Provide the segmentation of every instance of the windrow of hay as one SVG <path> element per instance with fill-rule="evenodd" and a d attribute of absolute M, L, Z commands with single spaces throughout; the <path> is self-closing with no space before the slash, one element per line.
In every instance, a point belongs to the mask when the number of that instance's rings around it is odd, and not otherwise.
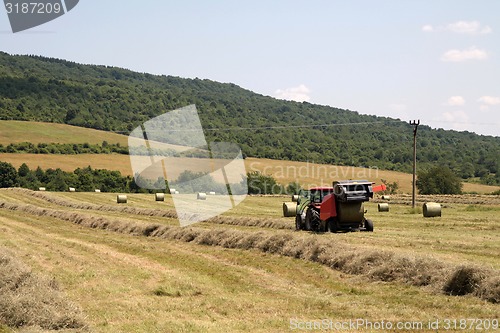
<path fill-rule="evenodd" d="M 248 250 L 255 249 L 264 252 L 297 258 L 319 263 L 346 273 L 361 275 L 377 281 L 394 281 L 416 286 L 426 286 L 435 291 L 453 295 L 473 295 L 495 303 L 500 302 L 500 272 L 482 267 L 459 266 L 442 262 L 430 257 L 407 256 L 389 251 L 379 251 L 366 247 L 352 245 L 317 237 L 313 234 L 284 232 L 256 231 L 250 232 L 224 228 L 216 228 L 206 229 L 190 227 L 185 228 L 155 224 L 148 225 L 116 220 L 79 213 L 40 208 L 32 205 L 0 202 L 0 208 L 23 212 L 38 216 L 47 216 L 93 228 L 103 229 L 128 234 L 191 242 L 202 245 Z"/>
<path fill-rule="evenodd" d="M 149 216 L 170 218 L 177 219 L 177 213 L 173 210 L 152 209 L 123 206 L 100 205 L 89 203 L 83 203 L 66 200 L 54 196 L 49 193 L 42 193 L 26 189 L 15 188 L 5 189 L 5 190 L 17 192 L 37 198 L 59 206 L 75 209 L 84 210 L 92 210 L 108 212 L 116 212 L 142 216 Z M 254 218 L 230 216 L 217 216 L 204 222 L 208 223 L 226 225 L 255 227 L 279 229 L 285 229 L 294 230 L 294 224 L 289 221 L 273 218 Z"/>
<path fill-rule="evenodd" d="M 461 195 L 421 195 L 419 194 L 416 198 L 416 202 L 422 205 L 427 202 L 438 202 L 442 204 L 460 204 L 483 205 L 500 205 L 500 196 L 496 195 L 465 194 Z M 400 204 L 411 205 L 412 200 L 412 196 L 407 194 L 397 194 L 395 195 L 391 195 L 390 200 L 393 204 Z M 385 201 L 382 196 L 380 197 L 374 197 L 373 202 L 377 203 L 381 203 Z"/>
<path fill-rule="evenodd" d="M 33 272 L 12 253 L 4 247 L 0 247 L 0 323 L 12 328 L 28 328 L 50 330 L 62 330 L 74 332 L 87 332 L 88 330 L 79 307 L 67 300 L 67 299 L 54 280 Z"/>

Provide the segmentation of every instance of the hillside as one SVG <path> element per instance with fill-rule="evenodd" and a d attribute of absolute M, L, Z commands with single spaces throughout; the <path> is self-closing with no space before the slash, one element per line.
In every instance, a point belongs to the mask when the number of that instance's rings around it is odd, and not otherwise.
<path fill-rule="evenodd" d="M 338 165 L 365 166 L 376 166 L 381 169 L 409 172 L 411 168 L 412 130 L 406 122 L 388 118 L 361 115 L 356 112 L 326 106 L 284 101 L 257 94 L 232 84 L 223 84 L 208 80 L 192 79 L 136 73 L 128 70 L 110 67 L 78 64 L 62 60 L 31 56 L 13 56 L 0 52 L 0 118 L 6 120 L 22 120 L 61 123 L 128 134 L 134 127 L 147 120 L 166 111 L 196 103 L 208 140 L 232 141 L 240 144 L 246 156 L 284 160 L 309 161 Z M 500 158 L 500 137 L 479 136 L 474 133 L 437 130 L 422 125 L 419 130 L 418 152 L 420 166 L 425 167 L 434 164 L 447 165 L 463 178 L 482 177 L 483 183 L 500 184 L 499 164 Z"/>
<path fill-rule="evenodd" d="M 292 182 L 297 182 L 306 187 L 313 185 L 328 185 L 333 179 L 364 178 L 379 183 L 381 179 L 386 179 L 389 183 L 398 182 L 400 192 L 411 193 L 411 174 L 395 171 L 355 167 L 329 165 L 306 162 L 285 161 L 246 157 L 245 166 L 248 172 L 258 171 L 267 175 L 272 175 L 279 183 L 286 185 Z M 7 146 L 12 143 L 20 142 L 43 143 L 77 144 L 82 143 L 100 144 L 104 140 L 112 143 L 127 144 L 127 136 L 103 131 L 60 124 L 34 122 L 0 121 L 0 145 Z M 83 168 L 90 166 L 95 169 L 104 169 L 120 171 L 124 175 L 129 176 L 133 175 L 128 154 L 38 154 L 16 153 L 0 153 L 0 161 L 8 162 L 18 168 L 25 162 L 34 171 L 39 165 L 42 169 L 59 168 L 65 171 L 71 172 L 78 168 Z M 473 183 L 464 183 L 464 192 L 491 193 L 500 189 L 498 186 L 490 186 Z M 169 170 L 174 174 L 178 174 L 183 170 Z"/>

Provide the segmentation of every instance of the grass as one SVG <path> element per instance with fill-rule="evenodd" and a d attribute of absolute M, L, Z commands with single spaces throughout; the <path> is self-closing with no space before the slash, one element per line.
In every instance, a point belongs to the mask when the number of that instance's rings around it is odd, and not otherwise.
<path fill-rule="evenodd" d="M 369 258 L 373 266 L 385 258 L 384 253 L 391 251 L 399 258 L 420 258 L 426 262 L 441 262 L 455 270 L 444 272 L 443 286 L 450 285 L 449 293 L 453 294 L 474 283 L 475 273 L 500 268 L 498 256 L 500 240 L 499 220 L 494 211 L 467 212 L 462 204 L 444 209 L 442 218 L 428 220 L 416 215 L 405 214 L 407 205 L 391 205 L 391 213 L 377 213 L 375 203 L 367 204 L 368 213 L 375 223 L 375 233 L 323 234 L 277 230 L 273 227 L 251 227 L 213 224 L 208 223 L 189 229 L 171 228 L 168 233 L 171 237 L 156 237 L 141 237 L 115 232 L 84 227 L 85 223 L 113 220 L 131 222 L 141 218 L 142 224 L 155 223 L 167 227 L 171 225 L 167 218 L 139 215 L 149 209 L 170 210 L 170 197 L 163 203 L 154 202 L 152 195 L 129 195 L 129 204 L 122 206 L 114 204 L 112 195 L 89 193 L 42 193 L 53 198 L 51 202 L 22 191 L 0 190 L 0 202 L 30 208 L 25 210 L 0 209 L 0 242 L 37 271 L 55 278 L 71 299 L 81 307 L 92 330 L 98 332 L 218 332 L 222 330 L 236 332 L 288 332 L 290 318 L 305 320 L 328 318 L 334 320 L 363 318 L 371 320 L 419 320 L 424 321 L 447 318 L 499 318 L 499 304 L 484 301 L 489 295 L 452 297 L 434 290 L 434 286 L 420 287 L 385 278 L 394 273 L 381 266 L 375 270 L 366 267 L 367 273 L 348 274 L 346 270 L 332 269 L 320 261 L 332 258 L 334 254 L 324 257 L 318 249 L 357 249 L 349 267 L 359 269 L 356 259 Z M 282 197 L 250 197 L 225 217 L 243 220 L 248 212 L 254 212 L 253 218 L 288 221 L 293 225 L 293 220 L 280 218 Z M 240 244 L 240 248 L 228 248 L 239 234 L 254 240 L 254 246 Z M 286 239 L 290 242 L 287 251 L 303 248 L 301 260 L 287 256 L 279 248 L 286 245 Z M 115 206 L 124 211 L 103 211 L 91 205 Z M 199 234 L 197 242 L 177 237 Z M 478 272 L 472 268 L 471 261 L 479 265 Z M 391 267 L 407 267 L 404 262 Z M 67 204 L 81 204 L 80 209 Z M 262 205 L 265 212 L 257 214 Z M 81 225 L 67 222 L 81 221 Z M 130 229 L 140 234 L 140 229 Z M 432 274 L 432 270 L 422 271 Z"/>
<path fill-rule="evenodd" d="M 375 168 L 365 168 L 327 165 L 304 162 L 285 161 L 265 159 L 247 158 L 244 163 L 248 172 L 258 171 L 268 175 L 272 175 L 279 183 L 286 185 L 292 182 L 297 182 L 306 187 L 313 185 L 331 185 L 332 180 L 345 179 L 367 179 L 380 184 L 380 179 L 385 179 L 389 182 L 399 182 L 400 192 L 411 193 L 411 175 L 401 172 L 382 170 Z M 62 124 L 12 121 L 0 121 L 0 143 L 5 145 L 15 142 L 47 143 L 51 142 L 66 143 L 80 143 L 101 144 L 105 139 L 109 143 L 119 143 L 123 146 L 127 146 L 127 136 L 108 132 L 71 126 Z M 97 169 L 119 170 L 123 175 L 133 175 L 128 155 L 94 155 L 90 154 L 74 155 L 47 155 L 25 154 L 0 154 L 0 160 L 11 163 L 18 168 L 22 163 L 26 163 L 32 170 L 39 166 L 44 169 L 51 168 L 60 168 L 66 171 L 72 171 L 77 168 L 91 166 Z M 465 182 L 463 188 L 464 192 L 487 193 L 492 193 L 500 190 L 499 186 L 488 186 L 471 182 Z M 168 172 L 174 178 L 184 170 L 174 168 Z M 204 171 L 204 163 L 198 163 L 200 171 Z"/>
<path fill-rule="evenodd" d="M 7 145 L 11 143 L 30 142 L 34 144 L 43 143 L 79 143 L 100 144 L 104 141 L 110 143 L 119 143 L 125 147 L 128 143 L 128 136 L 122 135 L 109 132 L 96 130 L 62 124 L 35 122 L 2 120 L 0 123 L 0 144 Z"/>

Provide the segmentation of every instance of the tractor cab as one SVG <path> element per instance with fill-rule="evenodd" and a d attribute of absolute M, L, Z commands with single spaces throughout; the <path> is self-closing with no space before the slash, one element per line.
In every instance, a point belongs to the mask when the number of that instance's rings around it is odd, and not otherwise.
<path fill-rule="evenodd" d="M 330 194 L 334 192 L 334 188 L 332 187 L 314 187 L 308 190 L 301 190 L 299 194 L 299 203 L 305 199 L 314 204 L 315 205 L 320 205 L 325 197 Z"/>

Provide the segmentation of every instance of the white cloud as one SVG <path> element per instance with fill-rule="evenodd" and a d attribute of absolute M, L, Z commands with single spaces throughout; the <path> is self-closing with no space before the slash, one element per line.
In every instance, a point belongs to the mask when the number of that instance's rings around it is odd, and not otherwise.
<path fill-rule="evenodd" d="M 478 99 L 479 104 L 480 103 L 481 103 L 480 107 L 480 111 L 485 112 L 486 112 L 490 111 L 490 106 L 500 105 L 500 97 L 488 96 L 483 96 Z"/>
<path fill-rule="evenodd" d="M 475 47 L 471 47 L 471 48 L 463 50 L 452 49 L 446 52 L 442 55 L 441 60 L 445 62 L 461 62 L 469 60 L 484 60 L 488 58 L 488 53 L 484 50 L 479 49 Z"/>
<path fill-rule="evenodd" d="M 461 96 L 453 96 L 449 98 L 445 104 L 445 105 L 450 106 L 461 106 L 465 105 L 465 99 Z"/>
<path fill-rule="evenodd" d="M 422 26 L 422 31 L 427 32 L 441 31 L 445 31 L 460 34 L 478 35 L 479 34 L 488 34 L 492 33 L 492 28 L 489 26 L 483 26 L 480 22 L 476 21 L 456 21 L 458 22 L 451 23 L 445 26 L 437 26 L 435 27 L 429 24 Z"/>
<path fill-rule="evenodd" d="M 427 32 L 432 32 L 434 31 L 434 27 L 431 25 L 425 25 L 422 27 L 422 31 Z"/>
<path fill-rule="evenodd" d="M 300 86 L 283 89 L 277 89 L 274 93 L 274 97 L 281 99 L 294 101 L 301 102 L 306 101 L 307 103 L 310 99 L 310 89 L 302 83 Z"/>
<path fill-rule="evenodd" d="M 491 27 L 487 26 L 482 26 L 481 22 L 475 21 L 458 21 L 447 25 L 445 29 L 451 32 L 463 34 L 488 34 L 492 32 Z"/>
<path fill-rule="evenodd" d="M 500 104 L 500 97 L 487 96 L 483 96 L 479 98 L 478 101 L 479 102 L 482 104 L 491 106 L 498 105 Z"/>
<path fill-rule="evenodd" d="M 452 128 L 456 130 L 465 130 L 470 127 L 470 119 L 468 115 L 463 111 L 454 111 L 450 112 L 444 112 L 441 116 L 441 120 L 452 124 Z"/>

